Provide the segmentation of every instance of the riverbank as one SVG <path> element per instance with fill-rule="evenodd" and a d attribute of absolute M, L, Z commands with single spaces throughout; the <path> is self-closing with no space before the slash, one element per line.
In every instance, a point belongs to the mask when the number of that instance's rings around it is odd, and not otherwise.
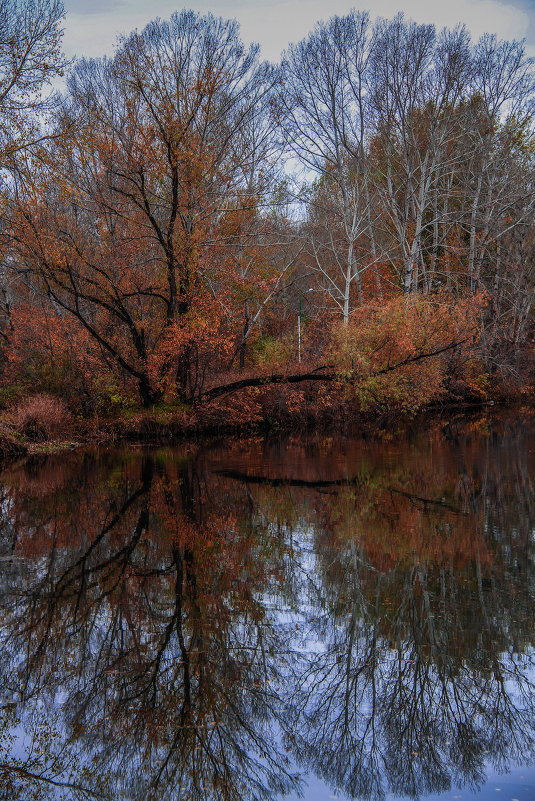
<path fill-rule="evenodd" d="M 7 430 L 0 429 L 0 465 L 3 463 L 26 456 L 29 453 L 27 444 L 17 436 Z"/>
<path fill-rule="evenodd" d="M 496 415 L 501 409 L 514 408 L 524 415 L 533 414 L 533 408 L 524 395 L 511 398 L 451 400 L 440 404 L 433 404 L 413 415 L 401 414 L 391 409 L 367 411 L 357 410 L 352 406 L 325 407 L 322 414 L 305 408 L 279 410 L 279 415 L 238 414 L 236 408 L 191 410 L 170 405 L 133 409 L 105 417 L 98 416 L 85 420 L 73 420 L 58 434 L 49 436 L 42 421 L 36 421 L 24 431 L 18 430 L 12 423 L 0 420 L 0 466 L 36 454 L 56 453 L 95 445 L 136 444 L 156 445 L 204 440 L 224 436 L 231 437 L 317 431 L 321 433 L 331 432 L 382 438 L 426 425 L 443 425 L 447 439 L 452 420 L 488 412 Z"/>

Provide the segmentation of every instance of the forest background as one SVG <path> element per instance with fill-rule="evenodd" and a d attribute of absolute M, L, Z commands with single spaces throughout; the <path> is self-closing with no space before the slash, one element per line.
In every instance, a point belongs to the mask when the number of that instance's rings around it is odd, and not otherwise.
<path fill-rule="evenodd" d="M 431 405 L 533 397 L 534 131 L 535 71 L 522 43 L 488 34 L 473 42 L 464 26 L 440 30 L 398 16 L 374 21 L 358 10 L 319 24 L 275 64 L 260 61 L 258 46 L 242 44 L 237 23 L 184 10 L 122 38 L 113 57 L 66 62 L 61 49 L 64 11 L 60 0 L 0 0 L 0 401 L 2 427 L 34 440 L 58 436 L 87 420 L 98 429 L 104 419 L 139 432 L 148 419 L 182 430 L 193 427 L 327 420 L 332 423 L 367 416 L 411 414 Z"/>

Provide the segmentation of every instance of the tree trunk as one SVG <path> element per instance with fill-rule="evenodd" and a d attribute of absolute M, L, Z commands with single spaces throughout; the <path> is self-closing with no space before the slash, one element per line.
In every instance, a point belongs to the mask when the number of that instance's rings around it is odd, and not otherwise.
<path fill-rule="evenodd" d="M 145 408 L 149 408 L 161 400 L 162 394 L 161 390 L 155 390 L 151 385 L 149 378 L 145 375 L 138 380 L 138 388 L 142 403 Z"/>

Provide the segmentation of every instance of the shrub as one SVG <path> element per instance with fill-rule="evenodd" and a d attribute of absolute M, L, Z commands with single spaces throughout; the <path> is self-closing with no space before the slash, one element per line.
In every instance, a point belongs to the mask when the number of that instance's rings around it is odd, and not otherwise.
<path fill-rule="evenodd" d="M 18 430 L 30 441 L 35 442 L 58 438 L 68 433 L 72 426 L 72 416 L 63 400 L 48 394 L 43 393 L 28 398 L 21 402 L 9 416 L 10 420 Z"/>
<path fill-rule="evenodd" d="M 452 297 L 443 291 L 432 296 L 417 295 L 395 298 L 382 305 L 362 307 L 355 312 L 347 326 L 340 326 L 335 333 L 332 360 L 337 363 L 341 380 L 346 383 L 348 391 L 356 397 L 363 409 L 378 408 L 412 413 L 448 392 L 461 391 L 482 394 L 484 390 L 484 376 L 481 372 L 482 366 L 475 356 L 481 325 L 481 317 L 486 299 L 484 295 L 474 296 L 465 300 Z"/>
<path fill-rule="evenodd" d="M 279 339 L 269 336 L 265 336 L 258 339 L 254 346 L 255 364 L 261 368 L 267 368 L 273 371 L 284 370 L 290 364 L 294 363 L 297 359 L 297 344 L 290 339 Z"/>

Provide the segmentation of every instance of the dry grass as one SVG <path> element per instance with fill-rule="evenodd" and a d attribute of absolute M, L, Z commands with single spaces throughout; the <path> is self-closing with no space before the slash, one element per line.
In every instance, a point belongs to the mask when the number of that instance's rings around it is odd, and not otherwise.
<path fill-rule="evenodd" d="M 65 437 L 72 432 L 73 420 L 72 416 L 63 400 L 48 394 L 43 393 L 28 398 L 20 402 L 16 408 L 11 411 L 8 418 L 15 428 L 30 442 L 41 442 Z"/>

